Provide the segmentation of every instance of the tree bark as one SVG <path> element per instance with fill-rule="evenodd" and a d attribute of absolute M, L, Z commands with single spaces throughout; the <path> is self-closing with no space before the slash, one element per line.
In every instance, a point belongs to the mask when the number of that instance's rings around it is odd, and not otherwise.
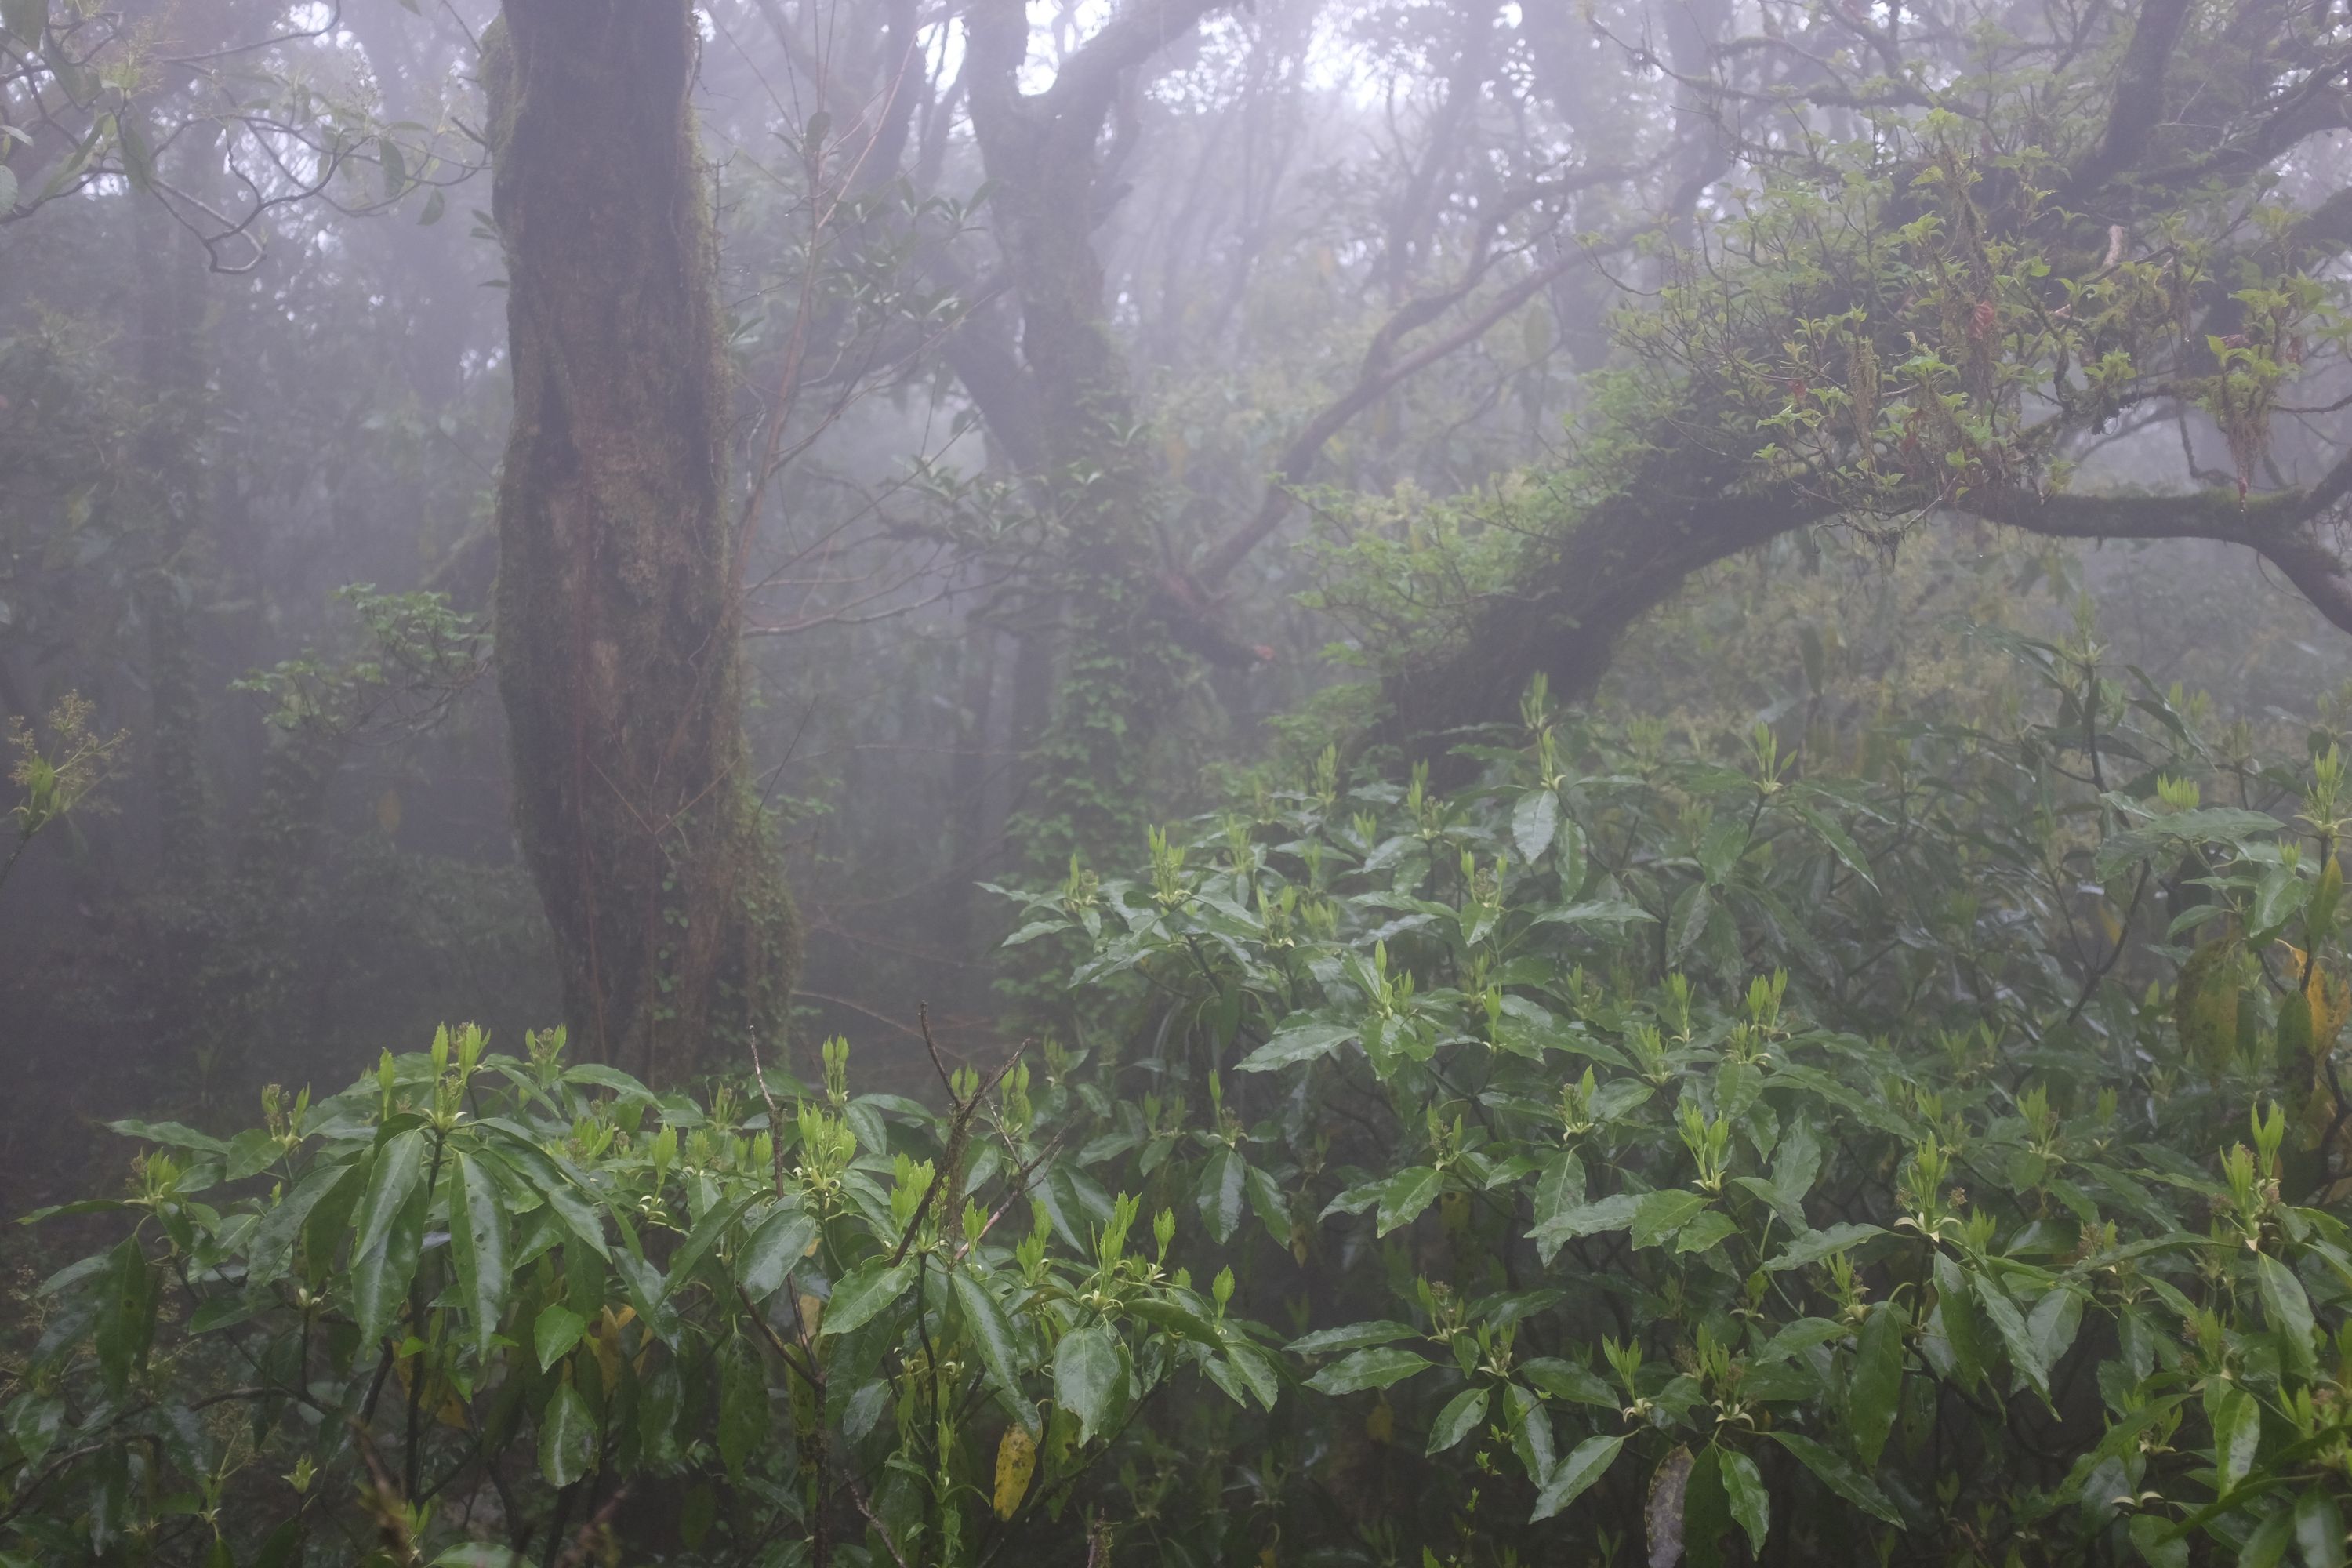
<path fill-rule="evenodd" d="M 1744 490 L 1734 484 L 1738 464 L 1661 429 L 1659 444 L 1632 479 L 1590 510 L 1527 570 L 1515 592 L 1488 601 L 1464 642 L 1448 656 L 1391 673 L 1386 684 L 1391 717 L 1369 737 L 1433 763 L 1445 784 L 1459 782 L 1467 766 L 1449 750 L 1463 729 L 1510 719 L 1531 676 L 1543 672 L 1556 698 L 1574 701 L 1589 698 L 1608 668 L 1620 637 L 1639 618 L 1666 600 L 1692 574 L 1817 520 L 1824 509 L 1790 489 Z"/>
<path fill-rule="evenodd" d="M 799 938 L 773 837 L 747 763 L 739 635 L 740 539 L 725 482 L 729 381 L 719 327 L 711 184 L 698 154 L 688 100 L 698 37 L 684 0 L 506 0 L 501 24 L 485 42 L 496 216 L 507 256 L 514 419 L 498 499 L 497 664 L 511 738 L 517 829 L 562 955 L 568 1026 L 585 1053 L 667 1083 L 782 1034 Z"/>
<path fill-rule="evenodd" d="M 1021 315 L 1020 355 L 1036 415 L 1033 477 L 1067 542 L 1055 587 L 1062 605 L 1064 637 L 1052 710 L 1032 757 L 1026 797 L 1010 829 L 1015 862 L 1032 877 L 1058 876 L 1073 855 L 1097 858 L 1133 851 L 1146 818 L 1152 742 L 1194 667 L 1178 637 L 1153 529 L 1154 477 L 1138 437 L 1128 369 L 1111 334 L 1093 232 L 1099 216 L 1100 135 L 1125 75 L 1209 10 L 1215 0 L 1172 0 L 1124 11 L 1063 64 L 1051 89 L 1032 95 L 1018 85 L 1030 34 L 1019 0 L 986 0 L 967 13 L 971 121 L 991 184 L 990 208 Z"/>

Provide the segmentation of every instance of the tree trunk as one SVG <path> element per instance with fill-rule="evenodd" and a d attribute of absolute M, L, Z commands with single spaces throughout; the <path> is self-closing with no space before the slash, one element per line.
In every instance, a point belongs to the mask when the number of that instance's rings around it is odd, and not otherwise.
<path fill-rule="evenodd" d="M 1651 455 L 1618 488 L 1561 530 L 1549 548 L 1533 551 L 1509 594 L 1487 602 L 1464 642 L 1447 655 L 1390 672 L 1385 686 L 1391 714 L 1366 738 L 1397 746 L 1408 756 L 1431 763 L 1440 783 L 1451 785 L 1466 780 L 1474 764 L 1451 752 L 1465 728 L 1510 720 L 1532 675 L 1544 673 L 1555 699 L 1580 702 L 1593 694 L 1624 631 L 1704 568 L 1817 520 L 1825 509 L 1789 488 L 1748 491 L 1738 487 L 1738 465 L 1661 425 Z"/>
<path fill-rule="evenodd" d="M 203 301 L 194 282 L 200 276 L 164 209 L 150 202 L 138 211 L 141 371 L 154 405 L 139 434 L 135 502 L 145 513 L 152 542 L 152 564 L 142 578 L 136 601 L 146 631 L 149 708 L 148 771 L 153 781 L 158 880 L 165 892 L 184 901 L 201 900 L 211 869 L 211 822 L 201 758 L 203 715 L 187 583 L 197 537 L 197 499 L 204 481 L 197 447 L 204 390 L 198 343 Z"/>
<path fill-rule="evenodd" d="M 711 186 L 699 157 L 688 100 L 698 37 L 685 0 L 506 0 L 501 25 L 485 43 L 497 220 L 506 251 L 514 416 L 497 507 L 501 556 L 497 601 L 498 675 L 511 736 L 517 827 L 563 958 L 567 1023 L 584 1053 L 673 1083 L 714 1059 L 740 1059 L 745 1038 L 780 1039 L 797 955 L 797 927 L 771 826 L 746 760 L 739 635 L 740 540 L 724 479 L 729 382 L 719 331 Z"/>
<path fill-rule="evenodd" d="M 1128 371 L 1112 338 L 1092 236 L 1097 216 L 1098 140 L 1117 75 L 1103 60 L 1067 63 L 1051 92 L 1025 96 L 1017 82 L 1028 39 L 1026 13 L 1015 0 L 990 0 L 969 13 L 971 121 L 991 184 L 990 210 L 1021 312 L 1020 350 L 1037 419 L 1034 480 L 1067 543 L 1057 580 L 1065 639 L 1052 709 L 1029 763 L 1030 784 L 1010 831 L 1014 862 L 1032 879 L 1060 876 L 1073 854 L 1097 860 L 1135 851 L 1155 794 L 1150 784 L 1150 746 L 1194 665 L 1172 636 L 1153 531 L 1154 480 L 1136 427 Z"/>

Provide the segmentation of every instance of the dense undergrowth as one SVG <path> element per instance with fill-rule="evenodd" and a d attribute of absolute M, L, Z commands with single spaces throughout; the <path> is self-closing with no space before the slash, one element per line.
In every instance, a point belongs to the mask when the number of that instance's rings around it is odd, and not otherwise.
<path fill-rule="evenodd" d="M 1322 762 L 1217 818 L 1154 835 L 1139 871 L 1026 894 L 1020 941 L 1076 942 L 1084 1037 L 941 1071 L 936 1103 L 857 1091 L 840 1041 L 809 1085 L 780 1071 L 660 1096 L 539 1036 L 512 1057 L 461 1027 L 331 1096 L 270 1090 L 262 1125 L 227 1134 L 121 1122 L 146 1148 L 128 1193 L 70 1206 L 114 1239 L 38 1286 L 0 1406 L 1 1561 L 204 1563 L 1499 1563 L 2343 1562 L 2352 1244 L 2341 1199 L 2345 738 L 2327 722 L 2273 754 L 2132 671 L 2101 667 L 2087 634 L 2066 645 L 2004 639 L 2039 694 L 1985 724 L 1883 721 L 1844 737 L 1757 730 L 1738 755 L 1550 710 L 1538 688 L 1517 731 L 1465 738 L 1479 780 L 1452 794 Z"/>

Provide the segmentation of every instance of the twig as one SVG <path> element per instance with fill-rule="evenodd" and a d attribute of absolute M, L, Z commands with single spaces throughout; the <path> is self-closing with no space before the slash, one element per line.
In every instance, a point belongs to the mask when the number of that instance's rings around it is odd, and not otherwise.
<path fill-rule="evenodd" d="M 940 1190 L 954 1178 L 968 1143 L 971 1123 L 981 1104 L 1004 1079 L 1030 1043 L 1025 1039 L 985 1082 L 976 1088 L 969 1098 L 957 1098 L 951 1076 L 933 1040 L 928 1020 L 928 1004 L 919 1005 L 919 1021 L 927 1050 L 950 1096 L 951 1110 L 949 1138 L 939 1165 L 889 1260 L 893 1268 L 905 1258 Z"/>
<path fill-rule="evenodd" d="M 785 1156 L 780 1108 L 765 1079 L 756 1038 L 756 1026 L 746 1031 L 756 1084 L 767 1109 L 772 1149 L 772 1174 L 773 1189 L 779 1196 L 782 1195 L 785 1185 Z"/>

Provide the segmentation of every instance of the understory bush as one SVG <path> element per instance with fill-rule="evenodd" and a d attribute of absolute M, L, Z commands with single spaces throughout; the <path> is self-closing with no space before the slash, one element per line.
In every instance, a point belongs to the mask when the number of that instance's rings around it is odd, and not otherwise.
<path fill-rule="evenodd" d="M 1018 942 L 1076 942 L 1083 1036 L 940 1071 L 937 1103 L 854 1091 L 841 1041 L 809 1085 L 777 1071 L 660 1096 L 537 1035 L 516 1058 L 458 1028 L 329 1098 L 272 1090 L 262 1125 L 221 1137 L 178 1125 L 117 1124 L 148 1146 L 127 1194 L 68 1206 L 114 1239 L 41 1285 L 0 1414 L 6 1561 L 206 1563 L 2342 1563 L 2352 1355 L 2339 1037 L 2352 1002 L 2343 935 L 2344 737 L 2323 721 L 2301 745 L 2268 743 L 2099 657 L 2086 629 L 2072 643 L 2008 642 L 2042 697 L 1980 726 L 1884 721 L 1856 734 L 1756 732 L 1733 754 L 1528 702 L 1519 731 L 1465 737 L 1462 788 L 1321 763 L 1214 819 L 1154 834 L 1139 872 L 1024 893 Z"/>

